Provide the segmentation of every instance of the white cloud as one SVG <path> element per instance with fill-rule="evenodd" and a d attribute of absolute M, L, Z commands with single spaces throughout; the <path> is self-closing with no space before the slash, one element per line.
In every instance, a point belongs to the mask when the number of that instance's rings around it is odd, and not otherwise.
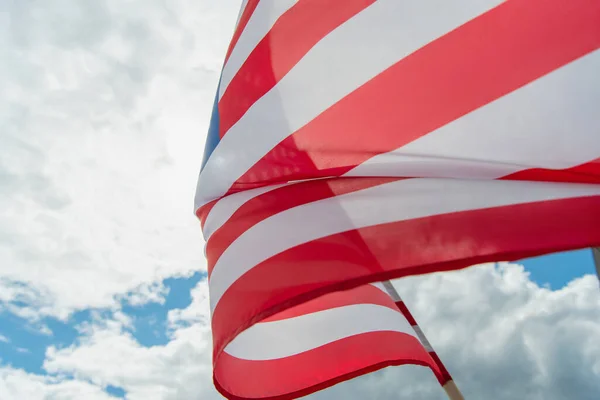
<path fill-rule="evenodd" d="M 183 310 L 172 310 L 169 314 L 169 320 L 173 330 L 170 335 L 170 342 L 164 346 L 142 347 L 124 328 L 126 326 L 116 320 L 97 322 L 87 327 L 85 336 L 75 345 L 61 349 L 50 347 L 47 352 L 44 367 L 50 373 L 59 375 L 66 374 L 90 381 L 101 386 L 109 384 L 124 388 L 128 393 L 128 399 L 206 399 L 217 399 L 222 398 L 212 386 L 211 347 L 210 332 L 208 326 L 208 306 L 205 301 L 206 281 L 202 281 L 192 292 L 192 304 Z"/>
<path fill-rule="evenodd" d="M 149 303 L 155 303 L 164 304 L 165 300 L 165 296 L 169 293 L 169 288 L 165 286 L 163 282 L 154 282 L 150 284 L 143 284 L 136 288 L 131 293 L 127 293 L 124 297 L 128 304 L 135 306 L 139 306 Z"/>
<path fill-rule="evenodd" d="M 237 14 L 239 0 L 218 1 L 173 0 L 72 2 L 57 0 L 40 2 L 3 2 L 0 6 L 0 88 L 0 141 L 3 147 L 0 162 L 0 299 L 10 311 L 32 320 L 46 314 L 65 319 L 73 310 L 94 307 L 112 307 L 121 296 L 128 294 L 133 305 L 161 300 L 162 293 L 156 285 L 168 276 L 186 276 L 205 267 L 200 229 L 193 215 L 193 197 L 219 69 Z"/>
<path fill-rule="evenodd" d="M 6 343 L 10 343 L 10 339 L 7 337 L 1 334 L 0 335 L 0 342 Z"/>
<path fill-rule="evenodd" d="M 0 399 L 112 399 L 103 390 L 108 384 L 126 389 L 129 399 L 219 399 L 211 380 L 211 348 L 205 280 L 192 291 L 192 305 L 168 313 L 169 342 L 164 346 L 142 347 L 131 334 L 132 318 L 119 310 L 121 300 L 137 306 L 150 302 L 163 303 L 167 292 L 163 279 L 205 269 L 200 228 L 191 211 L 195 185 L 221 62 L 241 0 L 153 0 L 43 1 L 24 0 L 0 3 L 0 144 L 0 310 L 26 318 L 44 334 L 53 333 L 39 318 L 49 315 L 65 320 L 75 310 L 101 308 L 109 312 L 92 312 L 92 321 L 78 325 L 79 339 L 70 347 L 49 347 L 43 367 L 51 376 L 34 375 L 0 363 Z M 397 286 L 468 398 L 504 399 L 595 399 L 600 390 L 600 297 L 595 277 L 582 277 L 557 292 L 533 284 L 520 268 L 483 266 L 469 270 L 401 280 Z M 430 371 L 417 367 L 398 367 L 365 376 L 312 396 L 316 399 L 359 398 L 385 399 L 408 398 L 444 399 Z"/>
<path fill-rule="evenodd" d="M 115 400 L 116 398 L 107 394 L 102 388 L 80 380 L 67 380 L 59 378 L 29 374 L 21 370 L 10 367 L 4 367 L 0 366 L 0 394 L 3 400 L 44 400 L 48 399 L 57 400 L 70 400 L 74 399 L 99 400 Z"/>
<path fill-rule="evenodd" d="M 43 335 L 49 336 L 53 336 L 53 332 L 48 326 L 44 324 L 40 324 L 37 328 L 36 331 Z"/>
<path fill-rule="evenodd" d="M 503 265 L 497 270 L 488 265 L 455 272 L 403 279 L 395 284 L 465 394 L 465 398 L 480 398 L 506 400 L 519 398 L 553 400 L 564 399 L 595 399 L 600 391 L 600 344 L 595 338 L 600 336 L 600 296 L 596 277 L 590 275 L 575 280 L 560 291 L 550 291 L 531 282 L 521 266 Z M 387 370 L 377 378 L 371 378 L 372 388 L 385 386 L 389 392 L 401 391 L 404 385 L 414 390 L 413 378 L 403 379 L 401 371 Z M 435 398 L 430 388 L 417 398 Z M 360 390 L 361 384 L 352 384 L 348 387 Z"/>
<path fill-rule="evenodd" d="M 586 276 L 575 280 L 561 290 L 553 291 L 538 286 L 530 280 L 521 266 L 505 264 L 498 269 L 488 264 L 461 271 L 408 278 L 396 282 L 397 287 L 436 349 L 457 381 L 466 397 L 505 400 L 519 398 L 553 400 L 572 399 L 593 400 L 600 389 L 600 345 L 597 340 L 600 334 L 600 297 L 595 276 Z M 72 376 L 101 386 L 112 385 L 124 388 L 128 393 L 128 399 L 152 398 L 190 400 L 199 398 L 211 400 L 221 398 L 213 387 L 211 379 L 211 354 L 206 281 L 201 281 L 192 292 L 192 304 L 185 309 L 169 311 L 171 331 L 169 344 L 144 348 L 124 328 L 128 326 L 127 317 L 116 313 L 114 319 L 88 324 L 80 341 L 67 348 L 49 348 L 44 366 L 51 374 Z M 443 399 L 444 395 L 430 371 L 421 367 L 405 366 L 391 368 L 350 381 L 313 395 L 314 399 L 370 398 L 377 399 L 416 398 Z"/>
<path fill-rule="evenodd" d="M 178 328 L 190 326 L 190 324 L 197 323 L 203 325 L 209 325 L 209 313 L 210 311 L 208 299 L 209 293 L 207 282 L 202 279 L 191 292 L 191 296 L 192 300 L 190 305 L 183 309 L 174 309 L 169 311 L 167 319 L 168 319 L 169 329 L 176 332 Z"/>

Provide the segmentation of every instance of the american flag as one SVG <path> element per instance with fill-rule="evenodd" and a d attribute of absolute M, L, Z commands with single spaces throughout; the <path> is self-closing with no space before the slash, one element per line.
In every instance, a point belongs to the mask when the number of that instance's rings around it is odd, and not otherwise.
<path fill-rule="evenodd" d="M 375 282 L 416 274 L 458 269 L 487 261 L 512 260 L 557 251 L 600 246 L 600 0 L 419 0 L 244 0 L 238 22 L 222 69 L 194 205 L 207 242 L 215 383 L 223 395 L 235 399 L 294 398 L 384 366 L 412 363 L 431 367 L 441 383 L 446 379 L 406 318 Z"/>

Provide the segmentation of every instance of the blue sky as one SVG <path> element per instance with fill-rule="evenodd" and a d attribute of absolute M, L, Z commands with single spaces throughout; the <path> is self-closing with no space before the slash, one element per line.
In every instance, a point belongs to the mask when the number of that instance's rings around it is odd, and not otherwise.
<path fill-rule="evenodd" d="M 206 264 L 200 227 L 193 214 L 193 199 L 222 63 L 241 0 L 161 0 L 31 1 L 0 1 L 0 249 L 0 400 L 110 400 L 114 398 L 176 400 L 219 400 L 212 379 Z M 600 294 L 589 250 L 582 250 L 520 261 L 515 264 L 492 265 L 396 281 L 396 286 L 469 398 L 509 400 L 528 394 L 530 399 L 561 400 L 566 390 L 580 400 L 596 400 L 600 389 Z M 419 367 L 401 367 L 366 376 L 312 396 L 311 400 L 426 398 L 435 400 L 445 398 L 430 372 Z M 501 0 L 480 0 L 495 4 Z"/>
<path fill-rule="evenodd" d="M 79 335 L 75 327 L 85 322 L 92 322 L 91 309 L 74 313 L 67 321 L 62 321 L 52 318 L 44 318 L 38 323 L 45 325 L 52 331 L 51 335 L 41 333 L 38 326 L 32 325 L 30 321 L 5 311 L 0 314 L 0 333 L 11 342 L 0 341 L 0 358 L 3 362 L 36 374 L 44 372 L 42 367 L 46 348 L 51 345 L 66 347 L 75 343 Z M 124 302 L 121 304 L 123 312 L 132 317 L 133 325 L 130 331 L 135 338 L 141 345 L 149 347 L 157 345 L 163 345 L 168 342 L 167 331 L 167 314 L 170 309 L 183 309 L 189 306 L 191 302 L 190 290 L 199 283 L 204 274 L 198 273 L 189 278 L 167 278 L 164 283 L 168 290 L 163 304 L 151 303 L 140 306 L 132 306 Z M 108 310 L 96 310 L 97 312 L 109 314 Z"/>
<path fill-rule="evenodd" d="M 539 285 L 542 286 L 549 284 L 552 289 L 559 289 L 575 278 L 588 274 L 596 274 L 593 257 L 590 249 L 585 249 L 566 252 L 561 252 L 543 256 L 531 258 L 519 261 L 526 269 L 530 274 L 531 279 Z"/>

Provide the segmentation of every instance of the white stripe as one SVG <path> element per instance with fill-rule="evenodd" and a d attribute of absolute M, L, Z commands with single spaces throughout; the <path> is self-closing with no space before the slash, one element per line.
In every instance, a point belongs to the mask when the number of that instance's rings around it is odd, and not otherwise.
<path fill-rule="evenodd" d="M 263 194 L 281 187 L 285 186 L 285 184 L 279 184 L 246 191 L 234 193 L 219 200 L 210 211 L 206 219 L 203 229 L 203 232 L 206 242 L 214 232 L 218 229 L 242 206 L 247 202 Z"/>
<path fill-rule="evenodd" d="M 273 256 L 288 249 L 313 240 L 349 230 L 397 221 L 402 221 L 448 213 L 549 200 L 600 195 L 600 185 L 564 184 L 522 181 L 484 181 L 423 178 L 402 180 L 302 205 L 277 214 L 258 223 L 238 237 L 220 256 L 211 275 L 210 294 L 211 309 L 213 310 L 229 286 L 255 266 Z"/>
<path fill-rule="evenodd" d="M 370 283 L 370 285 L 375 287 L 383 292 L 389 296 L 389 294 L 384 286 L 381 282 L 373 282 L 375 283 Z"/>
<path fill-rule="evenodd" d="M 219 100 L 239 70 L 254 49 L 268 33 L 279 18 L 299 0 L 262 0 L 258 4 L 239 39 L 223 69 L 221 82 L 219 90 Z"/>
<path fill-rule="evenodd" d="M 211 155 L 199 177 L 196 198 L 196 209 L 223 195 L 231 185 L 277 144 L 366 82 L 416 50 L 498 4 L 502 0 L 488 0 L 461 2 L 451 2 L 444 0 L 413 1 L 379 0 L 344 23 L 316 44 L 292 70 L 270 91 L 255 103 L 237 123 L 229 129 Z"/>
<path fill-rule="evenodd" d="M 418 325 L 413 325 L 412 327 L 424 347 L 427 351 L 428 352 L 434 352 L 433 348 L 421 329 Z"/>
<path fill-rule="evenodd" d="M 385 331 L 401 332 L 416 337 L 415 332 L 400 312 L 383 306 L 368 304 L 359 304 L 325 310 L 288 319 L 256 324 L 239 334 L 224 350 L 229 354 L 240 359 L 251 360 L 270 360 L 288 357 L 308 351 L 332 342 L 356 335 L 372 332 Z"/>
<path fill-rule="evenodd" d="M 236 22 L 235 27 L 237 28 L 248 3 L 248 0 L 243 0 L 241 6 L 240 5 L 240 9 Z"/>
<path fill-rule="evenodd" d="M 566 169 L 600 157 L 600 49 L 590 54 L 538 80 L 420 138 L 394 151 L 376 156 L 358 166 L 346 175 L 350 176 L 403 176 L 496 179 L 529 168 Z"/>

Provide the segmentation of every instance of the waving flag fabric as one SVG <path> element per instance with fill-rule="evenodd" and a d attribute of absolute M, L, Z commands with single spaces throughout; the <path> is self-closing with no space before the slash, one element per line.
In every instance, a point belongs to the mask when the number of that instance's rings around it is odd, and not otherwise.
<path fill-rule="evenodd" d="M 418 342 L 403 356 L 390 350 L 387 358 L 374 360 L 361 353 L 368 336 L 348 331 L 334 338 L 304 342 L 305 347 L 270 351 L 292 331 L 301 338 L 321 337 L 302 323 L 265 321 L 330 294 L 397 277 L 462 268 L 485 261 L 510 260 L 552 252 L 600 245 L 600 2 L 596 0 L 472 0 L 456 2 L 441 0 L 246 0 L 243 5 L 221 75 L 196 194 L 196 212 L 206 237 L 214 349 L 215 382 L 225 395 L 241 398 L 265 398 L 312 390 L 378 366 L 410 360 L 426 366 L 427 362 L 417 356 Z M 278 359 L 291 375 L 302 364 L 305 375 L 266 384 L 270 371 L 254 365 Z M 339 358 L 336 364 L 321 363 L 320 350 L 340 342 L 356 358 Z M 361 320 L 333 307 L 320 311 L 351 326 Z M 240 371 L 253 370 L 253 379 L 239 379 Z M 379 324 L 372 332 L 389 332 Z"/>
<path fill-rule="evenodd" d="M 440 369 L 434 361 L 435 353 L 421 344 L 414 329 L 380 284 L 369 284 L 347 291 L 330 293 L 265 319 L 243 332 L 226 347 L 215 367 L 215 381 L 218 389 L 230 398 L 236 399 L 259 398 L 296 398 L 350 378 L 391 365 L 414 364 L 430 367 L 442 385 L 449 379 L 447 372 Z"/>

